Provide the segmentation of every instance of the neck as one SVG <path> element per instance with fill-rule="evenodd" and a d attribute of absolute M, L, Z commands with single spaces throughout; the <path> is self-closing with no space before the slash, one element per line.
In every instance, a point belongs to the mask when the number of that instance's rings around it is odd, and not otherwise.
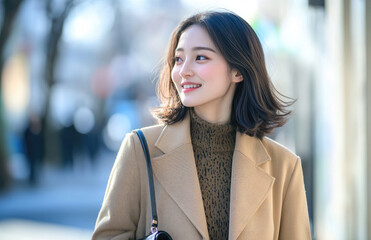
<path fill-rule="evenodd" d="M 225 124 L 230 122 L 231 109 L 226 109 L 223 111 L 213 111 L 209 109 L 211 108 L 202 108 L 201 106 L 199 107 L 194 107 L 194 110 L 197 115 L 198 116 L 202 119 L 210 123 L 221 124 Z"/>
<path fill-rule="evenodd" d="M 219 124 L 223 124 L 230 123 L 230 118 L 232 110 L 232 105 L 236 84 L 232 83 L 229 88 L 227 92 L 225 93 L 223 97 L 219 97 L 218 99 L 211 101 L 207 103 L 196 106 L 194 108 L 195 113 L 202 119 L 210 123 Z"/>

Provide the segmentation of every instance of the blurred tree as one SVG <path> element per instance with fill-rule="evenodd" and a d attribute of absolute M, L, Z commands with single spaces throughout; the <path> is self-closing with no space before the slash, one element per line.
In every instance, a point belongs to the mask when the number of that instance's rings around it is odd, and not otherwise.
<path fill-rule="evenodd" d="M 58 56 L 58 48 L 59 44 L 63 31 L 65 21 L 70 11 L 75 4 L 76 0 L 65 0 L 64 6 L 60 7 L 55 7 L 54 0 L 48 0 L 46 4 L 46 9 L 47 15 L 51 23 L 50 33 L 49 33 L 47 42 L 46 55 L 45 78 L 48 86 L 52 87 L 55 81 L 54 76 L 55 63 Z"/>
<path fill-rule="evenodd" d="M 23 1 L 25 0 L 2 0 L 1 3 L 3 13 L 2 15 L 3 17 L 1 25 L 0 36 L 0 190 L 5 188 L 9 184 L 10 180 L 10 175 L 8 167 L 8 153 L 5 130 L 5 124 L 3 108 L 2 89 L 2 74 L 4 65 L 6 58 L 4 55 L 4 50 L 12 29 L 14 20 Z"/>
<path fill-rule="evenodd" d="M 46 97 L 46 103 L 44 115 L 42 118 L 42 125 L 43 131 L 45 135 L 45 142 L 49 145 L 45 147 L 47 152 L 45 153 L 48 160 L 54 161 L 57 155 L 59 155 L 57 151 L 59 149 L 55 130 L 54 131 L 49 123 L 50 100 L 51 96 L 50 91 L 55 83 L 55 64 L 58 58 L 60 40 L 63 32 L 65 21 L 72 8 L 80 1 L 76 0 L 55 1 L 51 0 L 46 0 L 46 12 L 49 19 L 51 23 L 50 32 L 49 32 L 45 51 L 46 53 L 46 59 L 44 71 L 44 75 L 46 83 L 47 88 Z"/>

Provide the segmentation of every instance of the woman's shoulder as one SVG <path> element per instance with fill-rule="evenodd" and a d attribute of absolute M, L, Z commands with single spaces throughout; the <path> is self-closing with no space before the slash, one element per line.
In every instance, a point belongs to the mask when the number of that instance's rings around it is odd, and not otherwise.
<path fill-rule="evenodd" d="M 143 133 L 146 138 L 146 139 L 148 143 L 152 143 L 156 142 L 156 141 L 160 135 L 163 130 L 163 128 L 166 126 L 164 125 L 161 124 L 157 125 L 153 125 L 144 127 L 140 129 Z M 133 133 L 135 131 L 134 129 Z"/>
<path fill-rule="evenodd" d="M 268 137 L 264 137 L 261 141 L 265 148 L 272 161 L 272 164 L 278 164 L 282 166 L 282 164 L 295 165 L 300 158 L 300 157 L 291 150 L 285 146 L 278 142 Z"/>
<path fill-rule="evenodd" d="M 157 140 L 161 134 L 165 125 L 159 125 L 161 124 L 157 125 L 147 126 L 139 129 L 143 130 L 142 131 L 145 137 L 151 156 L 156 155 L 154 156 L 158 155 L 155 145 L 155 144 Z M 138 137 L 136 133 L 134 132 L 138 129 L 135 129 L 128 133 L 127 134 L 124 141 L 130 141 L 134 143 L 135 146 L 136 144 L 136 148 L 140 153 L 142 150 L 141 145 Z"/>
<path fill-rule="evenodd" d="M 161 133 L 164 127 L 164 125 L 151 125 L 153 126 L 149 126 L 141 128 L 140 129 L 142 131 L 144 135 L 147 142 L 149 149 L 153 145 L 154 145 L 157 139 Z M 132 145 L 129 143 L 133 143 L 136 145 L 140 145 L 140 142 L 136 132 L 138 129 L 135 129 L 130 132 L 127 132 L 124 139 L 123 140 L 121 146 L 121 148 L 128 148 L 127 145 Z"/>
<path fill-rule="evenodd" d="M 153 138 L 154 138 L 158 137 L 161 133 L 165 125 L 157 124 L 159 125 L 155 125 L 147 126 L 137 129 L 133 129 L 131 132 L 127 133 L 127 138 L 128 136 L 131 137 L 136 136 L 136 133 L 134 133 L 138 130 L 141 130 L 145 136 L 147 141 Z"/>

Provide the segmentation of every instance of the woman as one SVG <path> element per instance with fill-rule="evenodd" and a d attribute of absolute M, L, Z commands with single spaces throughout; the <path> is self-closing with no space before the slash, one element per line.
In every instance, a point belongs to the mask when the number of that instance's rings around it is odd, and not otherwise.
<path fill-rule="evenodd" d="M 159 229 L 167 231 L 175 240 L 188 239 L 237 240 L 248 239 L 269 240 L 267 239 L 299 240 L 310 239 L 310 231 L 306 199 L 300 159 L 284 147 L 264 136 L 275 128 L 283 125 L 289 112 L 284 109 L 289 103 L 280 100 L 267 75 L 262 47 L 253 29 L 240 17 L 230 12 L 205 12 L 193 16 L 180 23 L 173 33 L 167 57 L 158 84 L 159 95 L 163 104 L 155 113 L 162 124 L 142 129 L 150 147 L 154 177 L 159 224 Z M 145 160 L 141 146 L 136 134 L 131 133 L 126 136 L 119 152 L 111 174 L 102 208 L 98 217 L 93 239 L 137 239 L 147 235 L 151 225 L 151 212 Z"/>

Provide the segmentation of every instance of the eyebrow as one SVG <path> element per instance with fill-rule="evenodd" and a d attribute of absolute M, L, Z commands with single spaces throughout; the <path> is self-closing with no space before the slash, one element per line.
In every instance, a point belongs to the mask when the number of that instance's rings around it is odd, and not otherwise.
<path fill-rule="evenodd" d="M 205 50 L 210 51 L 215 53 L 217 52 L 213 49 L 208 47 L 197 46 L 199 47 L 194 47 L 193 46 L 192 51 Z M 174 51 L 176 52 L 180 51 L 184 51 L 184 49 L 182 48 L 178 48 Z"/>

